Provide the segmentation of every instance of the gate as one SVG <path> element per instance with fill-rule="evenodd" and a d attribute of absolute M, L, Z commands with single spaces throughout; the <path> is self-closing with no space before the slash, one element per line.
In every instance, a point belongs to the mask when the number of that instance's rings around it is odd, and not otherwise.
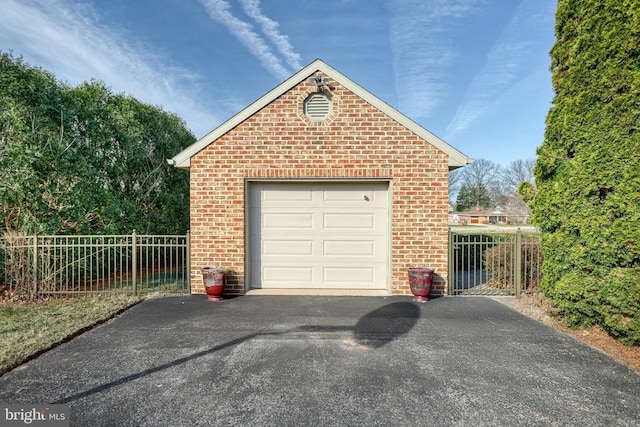
<path fill-rule="evenodd" d="M 542 254 L 540 249 L 538 232 L 532 231 L 524 231 L 520 229 L 502 229 L 495 231 L 488 229 L 453 229 L 449 229 L 449 295 L 518 295 L 522 292 L 537 292 L 541 277 Z"/>

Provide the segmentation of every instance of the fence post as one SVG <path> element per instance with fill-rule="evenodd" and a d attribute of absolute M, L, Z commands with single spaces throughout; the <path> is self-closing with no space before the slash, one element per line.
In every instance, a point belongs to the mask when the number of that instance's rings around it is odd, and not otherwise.
<path fill-rule="evenodd" d="M 189 290 L 189 294 L 191 294 L 191 289 L 190 280 L 191 270 L 190 249 L 190 230 L 187 230 L 186 237 L 186 269 L 187 285 Z"/>
<path fill-rule="evenodd" d="M 33 290 L 32 299 L 37 296 L 38 288 L 38 237 L 36 233 L 33 237 Z"/>
<path fill-rule="evenodd" d="M 136 232 L 134 228 L 132 236 L 132 279 L 133 295 L 137 295 L 137 257 L 137 241 Z"/>
<path fill-rule="evenodd" d="M 515 296 L 519 296 L 521 292 L 522 266 L 522 230 L 518 227 L 515 238 L 515 249 L 514 260 L 515 258 L 514 267 L 514 290 Z"/>
<path fill-rule="evenodd" d="M 447 276 L 448 280 L 447 286 L 448 290 L 447 293 L 449 296 L 453 294 L 454 267 L 454 250 L 453 233 L 451 227 L 449 227 L 448 232 L 448 258 L 447 262 L 448 268 Z"/>

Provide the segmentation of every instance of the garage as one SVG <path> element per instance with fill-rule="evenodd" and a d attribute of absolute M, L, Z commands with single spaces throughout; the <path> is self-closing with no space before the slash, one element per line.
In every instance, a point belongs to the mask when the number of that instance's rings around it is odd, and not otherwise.
<path fill-rule="evenodd" d="M 250 289 L 334 289 L 387 290 L 389 281 L 389 183 L 377 181 L 365 182 L 253 182 L 249 183 L 249 204 Z"/>
<path fill-rule="evenodd" d="M 448 265 L 448 172 L 471 163 L 471 159 L 318 58 L 168 161 L 171 165 L 190 172 L 190 285 L 193 294 L 205 293 L 201 267 L 218 266 L 226 270 L 225 295 L 266 294 L 402 295 L 411 293 L 407 273 L 409 267 L 424 266 L 437 270 L 431 294 L 446 294 Z"/>

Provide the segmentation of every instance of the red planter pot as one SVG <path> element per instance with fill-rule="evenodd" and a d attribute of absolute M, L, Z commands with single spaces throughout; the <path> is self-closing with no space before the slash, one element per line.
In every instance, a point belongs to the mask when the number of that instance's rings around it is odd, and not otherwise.
<path fill-rule="evenodd" d="M 426 302 L 429 300 L 428 296 L 430 295 L 432 284 L 434 269 L 428 268 L 421 268 L 415 267 L 408 269 L 410 288 L 414 296 L 413 300 L 417 302 Z"/>
<path fill-rule="evenodd" d="M 202 267 L 203 282 L 206 293 L 208 297 L 208 301 L 222 301 L 223 299 L 222 295 L 225 285 L 225 278 L 224 269 L 217 267 Z"/>

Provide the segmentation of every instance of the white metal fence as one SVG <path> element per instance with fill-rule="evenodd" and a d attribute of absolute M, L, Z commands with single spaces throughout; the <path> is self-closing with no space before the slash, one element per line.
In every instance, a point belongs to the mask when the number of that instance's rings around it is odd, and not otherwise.
<path fill-rule="evenodd" d="M 74 294 L 107 292 L 142 293 L 155 291 L 173 293 L 189 292 L 189 235 L 138 235 L 134 232 L 130 235 L 66 236 L 47 236 L 7 234 L 0 239 L 0 286 L 31 295 L 52 294 Z"/>

